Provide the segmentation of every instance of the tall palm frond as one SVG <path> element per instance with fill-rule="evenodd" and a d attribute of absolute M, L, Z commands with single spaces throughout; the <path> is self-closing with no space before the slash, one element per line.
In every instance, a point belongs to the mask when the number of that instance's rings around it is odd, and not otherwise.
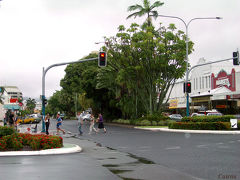
<path fill-rule="evenodd" d="M 147 20 L 146 20 L 149 27 L 151 24 L 151 17 L 154 17 L 156 19 L 158 16 L 158 12 L 152 9 L 154 9 L 158 7 L 163 5 L 165 3 L 163 3 L 159 1 L 154 2 L 152 5 L 151 5 L 149 0 L 143 0 L 143 6 L 139 5 L 140 4 L 133 5 L 128 7 L 128 11 L 130 12 L 131 11 L 136 11 L 136 12 L 133 13 L 128 16 L 127 19 L 131 18 L 132 17 L 136 18 L 137 16 L 140 17 L 146 14 L 147 16 Z M 135 10 L 139 10 L 137 11 Z"/>

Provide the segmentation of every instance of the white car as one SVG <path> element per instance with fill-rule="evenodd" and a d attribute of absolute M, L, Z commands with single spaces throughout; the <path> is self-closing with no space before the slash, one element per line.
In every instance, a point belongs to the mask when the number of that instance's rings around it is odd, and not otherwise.
<path fill-rule="evenodd" d="M 192 113 L 191 117 L 198 116 L 205 116 L 205 114 L 196 113 Z"/>
<path fill-rule="evenodd" d="M 210 112 L 212 113 L 208 113 L 207 116 L 222 116 L 222 113 L 216 112 Z"/>
<path fill-rule="evenodd" d="M 179 114 L 173 114 L 169 116 L 171 120 L 180 121 L 182 120 L 180 119 L 184 118 Z"/>
<path fill-rule="evenodd" d="M 28 115 L 33 118 L 38 118 L 39 117 L 38 114 L 30 114 L 32 115 Z"/>
<path fill-rule="evenodd" d="M 84 113 L 82 117 L 83 121 L 90 121 L 91 119 L 91 114 L 87 113 L 85 115 Z"/>

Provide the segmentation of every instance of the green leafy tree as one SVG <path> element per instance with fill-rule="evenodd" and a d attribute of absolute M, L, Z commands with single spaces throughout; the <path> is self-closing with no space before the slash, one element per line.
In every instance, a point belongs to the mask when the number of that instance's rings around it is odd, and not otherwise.
<path fill-rule="evenodd" d="M 102 112 L 105 116 L 109 117 L 114 116 L 119 116 L 120 112 L 116 106 L 116 101 L 113 99 L 115 95 L 108 90 L 104 88 L 98 89 L 96 88 L 97 80 L 97 75 L 100 69 L 97 61 L 92 61 L 90 62 L 79 63 L 68 65 L 65 70 L 66 73 L 64 77 L 61 81 L 60 84 L 63 89 L 68 95 L 70 97 L 72 97 L 72 101 L 67 104 L 69 104 L 68 111 L 71 111 L 71 115 L 75 113 L 75 109 L 80 110 L 86 110 L 86 108 L 92 108 L 94 113 Z M 83 59 L 98 57 L 98 53 L 92 53 Z M 76 94 L 77 96 L 77 103 L 76 101 Z"/>
<path fill-rule="evenodd" d="M 137 11 L 133 13 L 128 16 L 127 19 L 132 17 L 136 18 L 137 17 L 141 17 L 145 15 L 147 15 L 147 24 L 149 27 L 152 23 L 152 17 L 154 17 L 156 19 L 158 17 L 158 13 L 155 9 L 158 7 L 163 6 L 161 5 L 165 4 L 159 1 L 156 1 L 151 5 L 149 0 L 143 0 L 143 6 L 138 4 L 134 5 L 128 7 L 128 11 L 130 12 L 133 11 Z"/>
<path fill-rule="evenodd" d="M 29 109 L 30 113 L 33 113 L 36 106 L 36 102 L 35 99 L 29 98 L 27 100 L 26 106 L 28 111 Z"/>
<path fill-rule="evenodd" d="M 119 107 L 125 117 L 138 117 L 145 114 L 160 110 L 167 92 L 172 84 L 179 78 L 183 77 L 186 69 L 185 54 L 185 43 L 186 37 L 182 31 L 176 31 L 175 25 L 171 25 L 167 28 L 162 26 L 156 31 L 153 26 L 148 27 L 147 30 L 137 24 L 132 24 L 130 28 L 126 30 L 124 26 L 119 26 L 119 32 L 116 36 L 104 39 L 108 42 L 106 47 L 108 54 L 108 66 L 100 70 L 98 74 L 98 81 L 97 88 L 106 88 L 110 91 L 115 94 L 115 99 L 117 99 L 117 107 Z M 190 42 L 189 52 L 190 54 L 194 43 Z M 160 95 L 157 102 L 157 95 L 160 94 Z"/>
<path fill-rule="evenodd" d="M 1 91 L 0 92 L 0 104 L 1 104 L 5 103 L 3 101 L 4 98 L 3 97 L 3 92 L 5 91 L 4 87 L 0 87 Z"/>

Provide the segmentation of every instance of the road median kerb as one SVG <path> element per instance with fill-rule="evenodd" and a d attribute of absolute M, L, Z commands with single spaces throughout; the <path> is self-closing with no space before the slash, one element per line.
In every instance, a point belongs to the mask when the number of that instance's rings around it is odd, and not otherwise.
<path fill-rule="evenodd" d="M 153 131 L 171 132 L 180 133 L 191 133 L 206 134 L 240 134 L 240 131 L 238 130 L 230 131 L 226 131 L 210 130 L 190 130 L 176 129 L 160 128 L 149 128 L 133 127 L 136 129 L 148 130 Z"/>
<path fill-rule="evenodd" d="M 65 145 L 61 148 L 49 149 L 37 151 L 14 151 L 0 152 L 0 156 L 27 156 L 44 155 L 55 155 L 62 154 L 77 153 L 82 151 L 82 148 L 80 146 L 73 144 L 63 144 Z"/>

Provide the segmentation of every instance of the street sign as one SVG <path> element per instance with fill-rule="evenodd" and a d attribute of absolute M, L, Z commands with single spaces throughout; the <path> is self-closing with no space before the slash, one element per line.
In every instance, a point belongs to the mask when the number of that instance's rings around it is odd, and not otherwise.
<path fill-rule="evenodd" d="M 230 119 L 231 124 L 231 128 L 234 129 L 238 128 L 237 124 L 238 120 L 236 119 Z"/>

